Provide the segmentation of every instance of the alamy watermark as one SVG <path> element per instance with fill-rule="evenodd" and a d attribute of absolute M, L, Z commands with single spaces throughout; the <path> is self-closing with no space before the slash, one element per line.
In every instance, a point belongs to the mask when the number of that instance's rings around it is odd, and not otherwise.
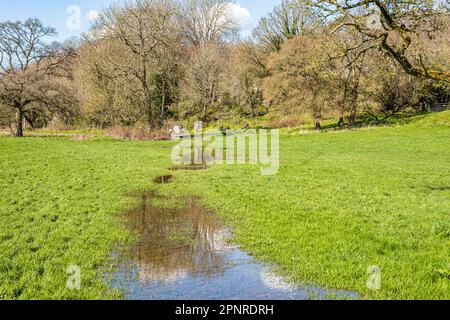
<path fill-rule="evenodd" d="M 70 265 L 66 270 L 66 272 L 69 276 L 66 283 L 66 288 L 70 290 L 80 290 L 81 288 L 81 269 L 79 266 L 75 265 Z"/>
<path fill-rule="evenodd" d="M 368 289 L 373 290 L 381 290 L 381 269 L 378 265 L 373 265 L 368 267 L 367 272 L 369 276 L 366 285 Z"/>
<path fill-rule="evenodd" d="M 82 29 L 83 17 L 82 11 L 80 6 L 72 4 L 67 7 L 66 12 L 67 15 L 66 26 L 68 30 L 80 30 Z M 89 10 L 84 17 L 84 19 L 90 22 L 94 21 L 99 17 L 100 13 L 96 10 Z"/>
<path fill-rule="evenodd" d="M 274 175 L 278 173 L 280 166 L 280 153 L 279 130 L 258 129 L 240 130 L 235 131 L 231 130 L 220 130 L 214 129 L 203 131 L 203 126 L 202 122 L 196 122 L 194 126 L 194 133 L 192 134 L 184 131 L 177 127 L 172 135 L 172 139 L 180 142 L 173 148 L 172 157 L 173 163 L 177 165 L 203 165 L 240 164 L 261 165 L 261 175 Z"/>

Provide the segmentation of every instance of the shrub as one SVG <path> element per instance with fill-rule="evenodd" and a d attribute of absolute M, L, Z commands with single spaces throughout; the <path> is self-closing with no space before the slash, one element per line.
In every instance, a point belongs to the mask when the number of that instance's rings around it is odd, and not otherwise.
<path fill-rule="evenodd" d="M 169 129 L 165 128 L 151 130 L 144 126 L 139 126 L 135 127 L 115 127 L 107 130 L 106 135 L 117 139 L 130 140 L 148 140 L 157 141 L 166 140 L 170 140 Z"/>

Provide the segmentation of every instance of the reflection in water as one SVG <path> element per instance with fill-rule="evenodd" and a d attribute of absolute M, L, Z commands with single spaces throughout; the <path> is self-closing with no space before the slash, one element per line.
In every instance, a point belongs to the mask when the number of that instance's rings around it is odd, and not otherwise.
<path fill-rule="evenodd" d="M 166 184 L 171 182 L 173 177 L 172 175 L 164 175 L 162 176 L 158 176 L 152 181 L 158 184 Z"/>
<path fill-rule="evenodd" d="M 276 275 L 268 270 L 262 270 L 260 274 L 261 281 L 268 287 L 273 289 L 288 290 L 294 290 L 295 288 L 292 284 L 288 283 L 280 276 Z"/>
<path fill-rule="evenodd" d="M 275 275 L 265 266 L 254 261 L 255 260 L 238 248 L 229 244 L 230 231 L 222 226 L 215 215 L 207 209 L 196 205 L 194 199 L 190 199 L 187 207 L 169 209 L 152 204 L 152 200 L 165 200 L 152 192 L 134 193 L 140 198 L 140 205 L 125 214 L 128 227 L 140 236 L 139 241 L 121 252 L 122 264 L 119 272 L 114 275 L 113 286 L 124 290 L 127 299 L 148 299 L 152 300 L 181 299 L 252 299 L 256 300 L 277 299 L 291 299 L 326 298 L 330 294 L 355 298 L 354 294 L 347 292 L 334 292 L 315 287 L 297 288 L 285 282 L 282 278 Z"/>
<path fill-rule="evenodd" d="M 220 226 L 213 215 L 198 207 L 192 201 L 187 208 L 179 209 L 170 209 L 153 206 L 147 200 L 147 196 L 143 196 L 140 206 L 127 213 L 127 223 L 129 227 L 140 235 L 140 241 L 131 247 L 130 258 L 137 266 L 139 271 L 139 278 L 140 282 L 159 281 L 174 281 L 187 275 L 200 274 L 207 277 L 222 272 L 224 263 L 222 257 L 217 254 L 218 249 L 224 247 L 226 230 Z"/>

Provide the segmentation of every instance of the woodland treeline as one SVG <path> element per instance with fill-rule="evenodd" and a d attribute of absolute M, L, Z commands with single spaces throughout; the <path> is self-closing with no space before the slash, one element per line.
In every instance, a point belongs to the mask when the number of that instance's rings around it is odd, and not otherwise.
<path fill-rule="evenodd" d="M 133 0 L 104 10 L 88 32 L 80 39 L 72 39 L 62 44 L 53 41 L 57 31 L 36 19 L 14 22 L 0 22 L 0 120 L 3 126 L 10 126 L 17 136 L 22 136 L 24 127 L 40 128 L 52 125 L 102 128 L 144 126 L 150 130 L 156 130 L 172 123 L 196 120 L 242 124 L 250 119 L 264 117 L 274 126 L 295 126 L 304 121 L 313 121 L 315 128 L 320 129 L 324 118 L 336 118 L 340 125 L 353 125 L 358 118 L 369 117 L 378 120 L 403 112 L 426 112 L 429 106 L 439 102 L 448 102 L 450 86 L 450 33 L 449 2 L 428 0 L 337 0 L 331 1 L 311 0 L 281 1 L 269 15 L 260 20 L 251 37 L 240 36 L 239 23 L 230 12 L 231 2 L 223 0 Z"/>

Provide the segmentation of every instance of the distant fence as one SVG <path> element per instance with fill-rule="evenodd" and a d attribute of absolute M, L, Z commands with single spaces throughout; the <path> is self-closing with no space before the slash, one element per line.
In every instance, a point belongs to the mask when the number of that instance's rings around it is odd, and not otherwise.
<path fill-rule="evenodd" d="M 445 110 L 450 109 L 449 103 L 436 103 L 429 107 L 429 112 L 440 112 Z"/>

